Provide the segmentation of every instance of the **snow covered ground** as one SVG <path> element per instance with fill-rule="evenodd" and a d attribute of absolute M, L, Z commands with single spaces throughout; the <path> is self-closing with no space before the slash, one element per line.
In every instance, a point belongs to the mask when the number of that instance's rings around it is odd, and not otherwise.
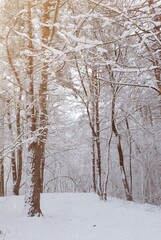
<path fill-rule="evenodd" d="M 42 210 L 44 214 L 44 217 L 38 218 L 29 218 L 25 217 L 23 207 L 24 201 L 23 197 L 8 197 L 0 198 L 0 239 L 11 240 L 161 240 L 161 209 L 157 207 L 149 205 L 141 205 L 111 198 L 106 202 L 100 202 L 98 197 L 94 194 L 80 193 L 61 193 L 59 194 L 43 194 L 42 199 Z"/>

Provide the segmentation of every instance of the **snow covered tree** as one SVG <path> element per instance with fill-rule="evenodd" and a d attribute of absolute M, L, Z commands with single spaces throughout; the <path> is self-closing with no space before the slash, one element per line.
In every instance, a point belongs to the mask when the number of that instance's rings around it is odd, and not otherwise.
<path fill-rule="evenodd" d="M 2 110 L 3 108 L 2 109 L 3 103 L 3 101 L 0 97 L 0 110 L 1 108 L 0 113 L 0 130 L 1 134 L 0 141 L 0 196 L 4 196 L 4 114 Z"/>
<path fill-rule="evenodd" d="M 44 2 L 39 6 L 42 13 L 42 18 L 39 20 L 42 25 L 39 32 L 41 40 L 40 47 L 41 54 L 40 55 L 42 59 L 36 58 L 42 64 L 41 77 L 40 75 L 41 81 L 40 79 L 39 83 L 34 75 L 34 59 L 33 55 L 35 50 L 33 40 L 35 37 L 33 22 L 33 18 L 34 16 L 33 12 L 34 4 L 30 1 L 26 1 L 26 10 L 27 14 L 26 17 L 25 30 L 28 37 L 27 41 L 28 59 L 28 64 L 29 90 L 27 96 L 29 109 L 28 116 L 29 136 L 28 138 L 31 139 L 28 148 L 27 171 L 27 182 L 26 199 L 25 201 L 27 209 L 27 212 L 29 216 L 41 215 L 40 202 L 40 194 L 43 190 L 43 177 L 44 173 L 45 153 L 45 148 L 48 130 L 47 117 L 47 93 L 48 87 L 49 65 L 48 61 L 50 61 L 50 46 L 53 39 L 56 33 L 54 24 L 56 24 L 57 20 L 60 1 L 57 1 L 57 3 L 52 5 L 49 1 Z M 50 26 L 50 21 L 52 17 L 50 12 L 54 13 L 54 18 L 52 28 Z M 38 83 L 38 98 L 36 98 L 36 92 L 35 87 Z M 53 6 L 55 7 L 53 11 Z"/>

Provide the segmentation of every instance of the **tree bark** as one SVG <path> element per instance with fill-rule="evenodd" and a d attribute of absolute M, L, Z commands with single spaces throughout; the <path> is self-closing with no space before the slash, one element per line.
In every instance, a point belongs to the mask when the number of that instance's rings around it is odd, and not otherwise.
<path fill-rule="evenodd" d="M 28 108 L 28 112 L 27 119 L 28 123 L 29 139 L 27 162 L 26 171 L 26 187 L 25 202 L 26 214 L 31 217 L 38 216 L 38 217 L 42 215 L 41 209 L 40 206 L 40 172 L 41 158 L 41 154 L 37 137 L 34 136 L 37 129 L 37 115 L 35 103 L 34 80 L 34 75 L 33 77 L 34 70 L 33 66 L 34 64 L 34 60 L 32 54 L 30 54 L 27 59 L 27 69 L 28 73 L 27 75 L 29 82 L 29 90 L 27 94 Z M 27 42 L 26 48 L 32 53 L 34 49 L 33 43 L 32 42 L 33 36 L 32 15 L 31 13 L 32 5 L 31 1 L 27 0 L 26 0 L 25 4 L 26 12 L 26 19 L 25 26 L 26 34 L 28 35 L 29 39 Z"/>
<path fill-rule="evenodd" d="M 47 97 L 48 81 L 48 77 L 49 65 L 47 61 L 48 60 L 44 53 L 45 53 L 45 49 L 43 48 L 42 47 L 43 63 L 43 69 L 41 77 L 41 81 L 39 89 L 39 97 L 40 117 L 40 121 L 39 142 L 40 152 L 42 152 L 41 159 L 41 176 L 40 174 L 41 182 L 41 192 L 43 192 L 44 173 L 45 159 L 45 149 L 48 131 L 47 124 Z M 50 5 L 49 1 L 45 1 L 47 2 L 43 3 L 43 15 L 42 19 L 43 19 L 42 36 L 42 43 L 47 46 L 49 45 L 50 29 L 48 26 L 50 19 Z"/>
<path fill-rule="evenodd" d="M 92 78 L 94 79 L 95 97 L 95 106 L 96 128 L 96 139 L 97 155 L 97 159 L 98 177 L 98 188 L 100 199 L 103 199 L 102 182 L 102 163 L 101 148 L 100 131 L 100 112 L 99 103 L 100 87 L 100 83 L 98 78 L 97 77 L 97 70 L 95 69 L 93 69 L 93 74 Z"/>
<path fill-rule="evenodd" d="M 4 122 L 2 109 L 3 103 L 2 99 L 0 99 L 0 196 L 4 196 L 4 156 L 3 158 L 4 150 Z"/>
<path fill-rule="evenodd" d="M 112 112 L 111 117 L 112 127 L 113 133 L 114 133 L 116 137 L 118 142 L 117 143 L 117 149 L 119 158 L 119 162 L 121 174 L 121 177 L 125 191 L 126 198 L 128 201 L 132 201 L 133 200 L 130 190 L 126 174 L 124 163 L 124 157 L 122 147 L 121 141 L 121 137 L 117 129 L 115 122 L 115 110 L 116 94 L 117 90 L 113 90 L 116 91 L 113 96 L 112 103 Z"/>
<path fill-rule="evenodd" d="M 22 145 L 20 142 L 18 149 L 14 149 L 14 145 L 11 154 L 11 167 L 12 171 L 13 187 L 13 194 L 15 195 L 19 195 L 20 183 L 21 183 L 22 171 Z M 11 140 L 14 141 L 13 132 L 12 126 L 11 117 L 10 109 L 9 109 L 7 114 L 8 120 L 8 126 L 10 133 Z M 20 129 L 20 109 L 17 111 L 19 112 L 19 116 L 16 116 L 17 128 L 17 137 L 19 137 L 21 132 Z M 17 150 L 17 160 L 16 157 L 16 150 Z M 10 104 L 10 102 L 8 99 L 8 104 Z"/>
<path fill-rule="evenodd" d="M 0 196 L 4 196 L 4 162 L 3 164 L 4 160 L 1 156 L 0 163 Z"/>

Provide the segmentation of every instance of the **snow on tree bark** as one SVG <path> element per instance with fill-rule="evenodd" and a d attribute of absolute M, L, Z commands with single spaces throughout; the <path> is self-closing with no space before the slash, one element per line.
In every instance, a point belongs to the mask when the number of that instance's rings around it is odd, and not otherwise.
<path fill-rule="evenodd" d="M 35 133 L 37 129 L 37 115 L 35 103 L 34 78 L 33 74 L 34 72 L 34 59 L 32 55 L 32 54 L 27 57 L 27 71 L 28 73 L 27 78 L 29 82 L 29 89 L 26 96 L 27 100 L 28 107 L 28 111 L 27 118 L 29 135 L 28 138 L 28 153 L 26 167 L 26 186 L 25 203 L 25 207 L 27 216 L 33 217 L 34 216 L 38 216 L 42 215 L 42 213 L 40 207 L 40 173 L 41 153 L 39 148 L 39 144 L 37 136 L 35 136 Z M 25 30 L 29 37 L 29 39 L 26 44 L 26 49 L 30 51 L 32 53 L 34 49 L 34 47 L 32 42 L 33 34 L 32 15 L 31 8 L 32 10 L 32 5 L 31 1 L 27 0 L 26 0 L 25 4 L 26 12 L 26 20 L 25 25 L 26 29 Z"/>
<path fill-rule="evenodd" d="M 4 159 L 3 154 L 4 150 L 3 152 L 4 146 L 4 129 L 3 118 L 2 109 L 2 105 L 3 103 L 1 98 L 0 100 L 0 196 L 4 196 Z"/>

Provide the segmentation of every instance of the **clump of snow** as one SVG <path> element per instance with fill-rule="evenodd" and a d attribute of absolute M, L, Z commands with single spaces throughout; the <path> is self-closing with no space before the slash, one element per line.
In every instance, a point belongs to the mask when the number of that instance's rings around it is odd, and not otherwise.
<path fill-rule="evenodd" d="M 31 218 L 25 217 L 24 210 L 24 197 L 11 196 L 9 197 L 0 198 L 0 239 L 11 240 L 54 240 L 52 239 L 61 240 L 145 240 L 157 240 L 161 239 L 161 230 L 160 226 L 161 220 L 161 208 L 149 205 L 142 205 L 111 198 L 106 202 L 101 202 L 97 195 L 84 193 L 61 193 L 59 194 L 42 194 L 42 210 L 44 214 L 44 217 L 36 218 L 38 217 Z"/>

